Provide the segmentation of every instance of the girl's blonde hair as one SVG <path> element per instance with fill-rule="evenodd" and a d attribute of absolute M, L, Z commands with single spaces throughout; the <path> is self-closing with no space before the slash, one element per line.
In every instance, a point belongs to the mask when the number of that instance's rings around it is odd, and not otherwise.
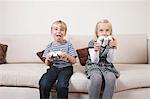
<path fill-rule="evenodd" d="M 101 22 L 102 23 L 107 23 L 110 29 L 111 29 L 111 33 L 110 33 L 112 36 L 112 26 L 110 22 L 106 19 L 103 19 L 101 20 L 96 24 L 95 33 L 96 38 L 98 38 L 98 32 L 97 34 L 98 26 Z"/>
<path fill-rule="evenodd" d="M 67 27 L 66 23 L 61 20 L 59 20 L 54 22 L 53 21 L 51 28 L 52 31 L 53 26 L 56 25 L 61 27 L 65 29 L 65 36 L 67 31 Z"/>

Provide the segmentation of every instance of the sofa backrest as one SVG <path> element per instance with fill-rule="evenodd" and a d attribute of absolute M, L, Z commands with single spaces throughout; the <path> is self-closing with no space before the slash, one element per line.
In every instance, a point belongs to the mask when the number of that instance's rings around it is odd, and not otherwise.
<path fill-rule="evenodd" d="M 7 58 L 6 58 L 8 63 L 23 62 L 41 62 L 41 60 L 37 57 L 36 53 L 39 51 L 41 51 L 46 48 L 47 44 L 52 40 L 49 34 L 47 35 L 0 35 L 0 43 L 3 43 L 8 45 Z M 147 36 L 145 35 L 131 35 L 127 34 L 129 35 L 115 35 L 115 36 L 117 39 L 118 43 L 118 47 L 116 51 L 116 56 L 114 62 L 115 63 L 148 63 L 148 49 Z M 70 35 L 68 38 L 73 44 L 76 50 L 77 49 L 87 47 L 88 43 L 93 37 L 94 36 L 88 35 Z M 150 41 L 149 44 L 150 46 Z"/>
<path fill-rule="evenodd" d="M 113 36 L 117 38 L 118 45 L 117 50 L 116 49 L 115 54 L 114 63 L 142 63 L 140 64 L 144 63 L 148 63 L 148 51 L 147 46 L 148 48 L 147 39 L 147 35 L 132 35 L 128 34 L 124 35 L 123 34 L 121 35 L 115 35 Z M 75 35 L 71 37 L 71 40 L 74 45 L 76 49 L 87 47 L 88 43 L 93 37 L 91 35 L 87 36 L 83 35 L 81 36 Z"/>
<path fill-rule="evenodd" d="M 148 40 L 148 62 L 150 65 L 150 35 L 149 33 Z"/>
<path fill-rule="evenodd" d="M 36 56 L 36 52 L 41 51 L 46 48 L 47 45 L 50 40 L 51 40 L 49 34 L 48 36 L 46 35 L 2 35 L 4 36 L 0 36 L 0 42 L 8 45 L 7 57 L 6 58 L 8 63 L 25 62 L 41 62 L 39 58 Z"/>

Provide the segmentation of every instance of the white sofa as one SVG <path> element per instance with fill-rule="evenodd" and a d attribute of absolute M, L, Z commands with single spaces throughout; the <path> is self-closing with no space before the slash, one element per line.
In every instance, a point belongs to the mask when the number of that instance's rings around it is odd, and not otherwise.
<path fill-rule="evenodd" d="M 39 87 L 38 82 L 43 73 L 45 73 L 48 67 L 37 57 L 36 53 L 43 50 L 51 40 L 50 35 L 0 35 L 0 43 L 7 44 L 8 46 L 7 57 L 6 57 L 8 64 L 0 64 L 0 99 L 39 99 Z M 118 48 L 116 53 L 116 57 L 114 61 L 115 66 L 120 72 L 121 76 L 117 80 L 115 89 L 115 93 L 112 99 L 150 99 L 150 63 L 150 48 L 150 41 L 147 36 L 142 34 L 136 35 L 131 35 L 115 35 L 118 39 Z M 88 99 L 88 84 L 89 80 L 86 77 L 84 70 L 85 67 L 80 65 L 79 60 L 74 66 L 74 73 L 70 79 L 69 94 L 69 99 Z M 87 46 L 89 40 L 92 39 L 92 36 L 82 35 L 69 35 L 69 39 L 73 44 L 76 49 L 83 48 Z M 55 91 L 51 91 L 51 99 L 55 99 L 56 95 Z"/>

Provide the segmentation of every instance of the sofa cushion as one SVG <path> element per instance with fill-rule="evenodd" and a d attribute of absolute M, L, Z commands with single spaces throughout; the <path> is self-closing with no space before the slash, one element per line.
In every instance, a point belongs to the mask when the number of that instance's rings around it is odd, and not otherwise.
<path fill-rule="evenodd" d="M 18 34 L 19 35 L 8 34 L 0 35 L 0 42 L 5 44 L 9 45 L 9 48 L 7 52 L 7 58 L 6 58 L 8 63 L 18 63 L 16 62 L 21 63 L 22 61 L 22 63 L 26 62 L 30 63 L 33 62 L 37 62 L 41 63 L 41 61 L 36 54 L 39 51 L 41 51 L 46 48 L 47 45 L 53 40 L 52 35 L 51 37 L 49 33 L 45 34 L 39 34 L 33 35 L 35 34 L 26 33 L 28 34 L 20 34 L 22 35 Z M 65 38 L 68 40 L 69 38 L 69 36 Z"/>
<path fill-rule="evenodd" d="M 41 60 L 36 56 L 37 51 L 41 51 L 41 50 L 45 49 L 45 48 L 49 42 L 51 42 L 52 39 L 50 35 L 49 34 L 43 35 L 43 34 L 41 35 L 1 35 L 0 38 L 0 42 L 9 45 L 9 48 L 7 52 L 7 58 L 6 58 L 8 63 L 25 62 L 41 62 Z M 118 44 L 117 50 L 115 56 L 116 54 L 116 58 L 114 60 L 115 63 L 148 63 L 148 59 L 147 57 L 148 53 L 147 46 L 147 35 L 140 34 L 136 35 L 126 34 L 127 35 L 120 34 L 122 35 L 117 34 L 119 35 L 113 35 L 117 38 Z M 93 38 L 93 35 L 70 35 L 69 38 L 69 40 L 73 45 L 75 49 L 83 48 L 88 46 L 88 42 Z M 17 52 L 17 56 L 16 54 Z"/>
<path fill-rule="evenodd" d="M 133 63 L 138 64 L 138 63 L 142 64 L 144 63 L 148 63 L 148 59 L 147 57 L 148 53 L 146 52 L 148 52 L 147 45 L 147 35 L 139 34 L 138 35 L 124 34 L 121 35 L 117 34 L 119 35 L 115 35 L 113 36 L 117 38 L 117 40 L 118 44 L 114 59 L 114 63 L 120 64 L 121 63 L 129 64 Z M 94 39 L 93 35 L 72 35 L 71 41 L 76 49 L 78 49 L 83 48 L 88 46 L 88 43 L 93 37 Z M 84 41 L 83 39 L 84 37 Z"/>
<path fill-rule="evenodd" d="M 9 45 L 9 49 L 7 51 L 7 55 L 6 60 L 7 58 L 7 63 L 18 63 L 16 62 L 21 63 L 22 61 L 22 63 L 26 62 L 30 63 L 33 62 L 37 62 L 41 63 L 41 61 L 37 55 L 35 54 L 39 51 L 43 51 L 41 50 L 45 49 L 48 44 L 52 40 L 49 34 L 45 35 L 41 34 L 43 35 L 29 35 L 23 34 L 25 35 L 1 35 L 0 38 L 0 42 L 5 44 Z"/>
<path fill-rule="evenodd" d="M 7 47 L 9 46 L 2 44 L 0 44 L 0 64 L 2 64 L 6 63 L 6 57 Z"/>
<path fill-rule="evenodd" d="M 39 81 L 41 77 L 46 71 L 49 67 L 44 64 L 39 64 L 33 63 L 35 64 L 2 64 L 0 67 L 0 85 L 5 86 L 18 86 L 33 87 L 38 88 L 39 86 Z M 150 87 L 150 76 L 149 78 L 150 65 L 146 64 L 123 64 L 125 65 L 120 64 L 116 64 L 116 68 L 119 70 L 121 75 L 119 75 L 121 76 L 117 79 L 115 92 L 118 92 L 131 89 L 145 87 Z M 84 72 L 81 72 L 77 71 L 76 73 L 75 71 L 70 80 L 69 91 L 72 92 L 88 92 L 88 86 L 89 78 L 88 80 Z M 123 67 L 121 68 L 118 69 L 118 67 Z"/>
<path fill-rule="evenodd" d="M 145 87 L 150 87 L 150 76 L 149 78 L 150 74 L 149 72 L 150 70 L 150 64 L 115 64 L 116 69 L 120 71 L 120 76 L 117 80 L 116 83 L 116 87 L 115 91 L 118 92 L 126 90 L 139 88 L 143 87 L 147 88 Z"/>
<path fill-rule="evenodd" d="M 150 93 L 149 95 L 150 91 L 150 88 L 139 88 L 137 89 L 128 90 L 124 91 L 118 92 L 114 94 L 112 99 L 150 99 Z"/>
<path fill-rule="evenodd" d="M 150 35 L 149 33 L 148 42 L 148 62 L 150 65 Z"/>
<path fill-rule="evenodd" d="M 82 66 L 85 66 L 86 62 L 87 61 L 89 52 L 88 53 L 88 48 L 87 47 L 85 48 L 81 48 L 76 50 L 78 55 L 79 61 Z"/>
<path fill-rule="evenodd" d="M 150 72 L 149 74 L 150 69 L 150 65 L 148 64 L 114 64 L 116 68 L 120 73 L 120 77 L 117 79 L 115 88 L 115 92 L 120 92 L 126 90 L 134 89 L 144 87 L 150 87 L 150 76 L 149 78 Z M 86 93 L 88 92 L 88 88 L 90 81 L 86 76 L 84 72 L 82 72 L 76 71 L 72 76 L 70 82 L 70 91 L 73 92 L 86 92 Z"/>
<path fill-rule="evenodd" d="M 0 87 L 0 99 L 39 99 L 40 95 L 39 97 L 39 90 L 36 88 L 22 87 L 16 87 L 12 86 L 14 87 L 2 86 L 4 87 Z"/>
<path fill-rule="evenodd" d="M 83 72 L 75 72 L 71 77 L 70 81 L 69 92 L 83 92 L 87 93 L 88 91 L 88 80 L 86 76 Z"/>
<path fill-rule="evenodd" d="M 24 63 L 20 64 L 19 63 L 17 64 L 4 64 L 0 65 L 0 85 L 9 86 L 22 86 L 33 87 L 38 88 L 39 85 L 38 84 L 39 80 L 44 73 L 45 73 L 47 68 L 50 68 L 44 64 L 39 64 L 41 63 L 37 64 L 36 63 L 32 64 L 34 63 L 28 64 L 22 64 Z"/>
<path fill-rule="evenodd" d="M 40 58 L 42 62 L 45 62 L 45 58 L 43 56 L 42 58 L 44 51 L 44 50 L 41 51 L 36 53 L 39 58 Z"/>

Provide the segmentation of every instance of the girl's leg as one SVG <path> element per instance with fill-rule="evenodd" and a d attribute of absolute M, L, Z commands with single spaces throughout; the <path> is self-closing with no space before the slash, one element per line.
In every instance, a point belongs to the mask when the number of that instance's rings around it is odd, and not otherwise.
<path fill-rule="evenodd" d="M 46 73 L 44 74 L 43 75 L 40 80 L 39 83 L 40 98 L 41 99 L 49 99 L 51 89 L 56 80 L 57 76 L 57 71 L 55 67 L 51 67 L 53 68 L 48 69 Z"/>
<path fill-rule="evenodd" d="M 104 76 L 105 82 L 105 86 L 103 95 L 103 99 L 112 99 L 112 98 L 114 91 L 115 84 L 116 78 L 114 74 L 115 73 L 109 72 L 103 74 Z"/>
<path fill-rule="evenodd" d="M 90 80 L 91 82 L 89 88 L 89 92 L 88 90 L 89 94 L 89 99 L 99 99 L 101 89 L 102 83 L 102 75 L 99 73 L 95 72 L 91 74 L 93 75 L 90 76 Z"/>
<path fill-rule="evenodd" d="M 67 67 L 66 67 L 60 70 L 60 72 L 58 76 L 58 80 L 56 88 L 57 92 L 57 99 L 68 99 L 68 89 L 70 77 L 72 76 L 73 72 L 73 67 L 71 66 Z"/>

